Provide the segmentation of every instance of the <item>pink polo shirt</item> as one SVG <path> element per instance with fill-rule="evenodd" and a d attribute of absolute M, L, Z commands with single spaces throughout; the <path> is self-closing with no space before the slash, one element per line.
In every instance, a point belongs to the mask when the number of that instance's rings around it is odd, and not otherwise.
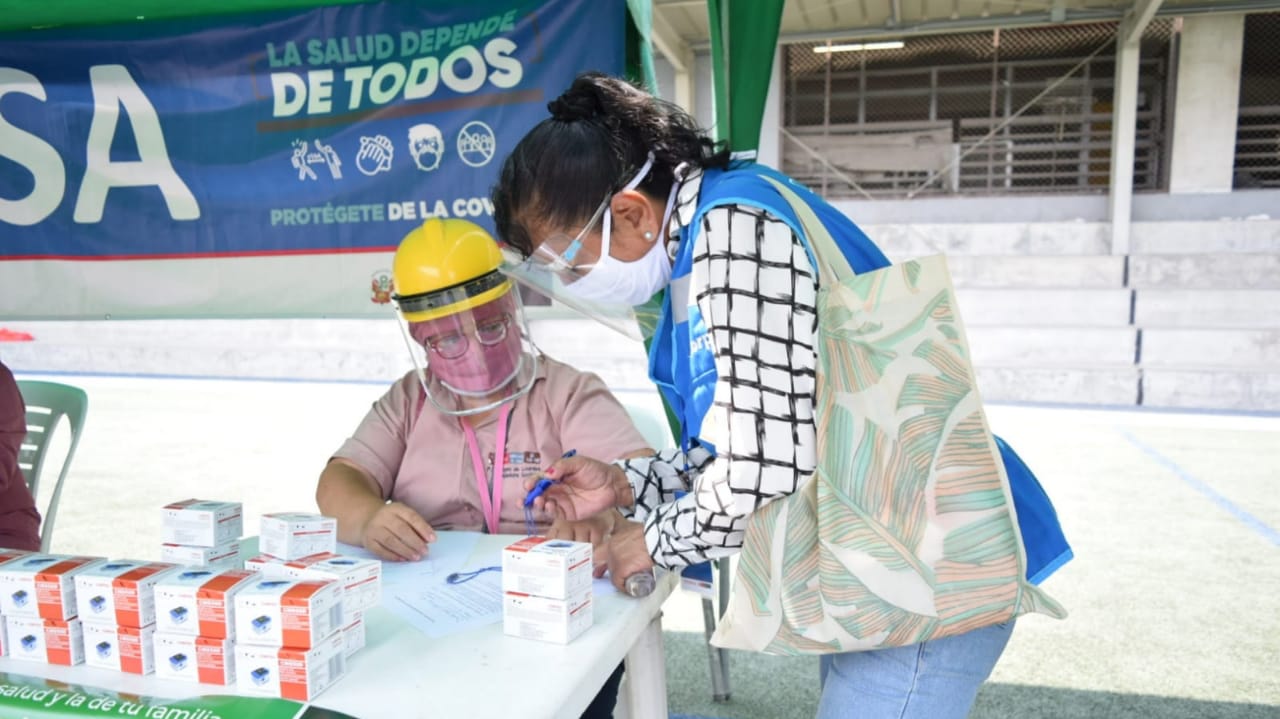
<path fill-rule="evenodd" d="M 435 529 L 484 531 L 485 523 L 476 475 L 460 419 L 440 412 L 430 401 L 421 401 L 422 391 L 415 373 L 409 372 L 375 403 L 358 428 L 334 455 L 355 463 L 369 473 L 381 488 L 383 496 L 409 505 Z M 525 533 L 523 479 L 544 469 L 570 448 L 582 455 L 608 461 L 648 449 L 648 444 L 632 423 L 626 411 L 599 378 L 542 355 L 532 389 L 514 402 L 509 419 L 503 469 L 503 490 L 499 526 L 501 533 Z M 492 465 L 497 442 L 498 416 L 495 412 L 474 429 L 485 466 L 482 471 L 488 488 L 493 476 Z M 540 531 L 550 525 L 550 516 L 535 516 Z"/>

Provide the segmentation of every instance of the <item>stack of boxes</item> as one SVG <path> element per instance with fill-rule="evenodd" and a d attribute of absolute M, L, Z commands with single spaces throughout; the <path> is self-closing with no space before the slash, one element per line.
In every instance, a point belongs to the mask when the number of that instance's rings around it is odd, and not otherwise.
<path fill-rule="evenodd" d="M 261 578 L 253 572 L 245 570 L 198 567 L 181 567 L 163 575 L 154 586 L 155 598 L 156 630 L 154 635 L 155 671 L 158 677 L 226 686 L 235 682 L 235 672 L 233 642 L 235 630 L 234 599 L 237 593 Z"/>
<path fill-rule="evenodd" d="M 154 586 L 174 565 L 166 563 L 152 563 L 128 560 L 100 563 L 75 575 L 76 600 L 83 631 L 85 664 L 136 674 L 151 674 L 154 670 L 153 639 L 155 632 Z"/>
<path fill-rule="evenodd" d="M 161 561 L 187 566 L 240 568 L 239 540 L 243 530 L 242 503 L 189 499 L 163 507 Z"/>
<path fill-rule="evenodd" d="M 243 527 L 240 503 L 189 500 L 163 507 L 163 563 L 57 555 L 0 549 L 0 656 L 65 665 L 84 663 L 125 672 L 218 685 L 240 684 L 240 690 L 308 702 L 345 673 L 347 656 L 364 645 L 363 611 L 380 602 L 381 562 L 336 555 L 336 520 L 316 515 L 295 513 L 264 515 L 261 536 L 263 555 L 245 563 L 251 568 L 239 569 L 239 540 Z"/>
<path fill-rule="evenodd" d="M 31 554 L 31 551 L 5 548 L 0 548 L 0 567 L 19 558 Z M 5 621 L 3 615 L 0 613 L 0 657 L 6 656 L 10 654 L 8 638 L 4 625 Z"/>
<path fill-rule="evenodd" d="M 71 666 L 84 662 L 82 624 L 78 617 L 75 576 L 105 562 L 101 558 L 33 553 L 23 553 L 12 557 L 0 566 L 0 614 L 4 617 L 7 653 L 16 659 Z"/>
<path fill-rule="evenodd" d="M 259 572 L 263 580 L 236 597 L 237 636 L 236 647 L 237 681 L 242 691 L 307 701 L 346 672 L 346 659 L 364 644 L 363 612 L 380 601 L 381 562 L 343 556 L 336 554 L 336 519 L 305 513 L 276 513 L 262 516 L 259 540 L 260 555 L 246 560 L 245 568 Z"/>
<path fill-rule="evenodd" d="M 265 579 L 258 579 L 236 596 L 236 678 L 240 691 L 276 696 L 299 701 L 309 701 L 343 675 L 346 669 L 346 657 L 341 629 L 343 625 L 342 587 L 337 581 L 278 579 Z"/>
<path fill-rule="evenodd" d="M 590 627 L 593 621 L 592 602 L 593 585 L 591 544 L 531 536 L 510 545 L 503 550 L 502 563 L 504 633 L 508 635 L 567 644 Z"/>

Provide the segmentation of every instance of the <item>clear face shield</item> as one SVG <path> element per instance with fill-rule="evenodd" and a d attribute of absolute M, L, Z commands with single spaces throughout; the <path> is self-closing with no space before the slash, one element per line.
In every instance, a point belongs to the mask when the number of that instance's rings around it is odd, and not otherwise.
<path fill-rule="evenodd" d="M 496 271 L 462 286 L 408 297 L 395 297 L 399 323 L 419 379 L 427 398 L 443 413 L 460 416 L 484 412 L 514 400 L 528 391 L 536 375 L 538 351 L 533 344 L 519 295 L 504 276 Z M 455 306 L 461 309 L 422 321 L 408 321 L 405 317 Z M 506 290 L 493 299 L 471 306 L 479 296 L 504 286 Z"/>
<path fill-rule="evenodd" d="M 616 193 L 610 193 L 603 200 L 583 228 L 573 237 L 563 233 L 552 234 L 537 245 L 527 259 L 507 246 L 503 248 L 502 272 L 520 283 L 633 339 L 645 340 L 653 335 L 661 310 L 656 294 L 669 281 L 670 261 L 666 256 L 663 236 L 656 237 L 650 252 L 663 255 L 627 264 L 610 256 L 612 215 L 609 208 Z M 654 156 L 649 154 L 647 161 L 623 190 L 635 189 L 653 167 Z M 673 185 L 659 230 L 664 234 L 673 208 L 677 187 Z M 599 230 L 601 239 L 595 250 L 587 241 Z M 665 276 L 654 276 L 663 263 L 667 263 Z"/>

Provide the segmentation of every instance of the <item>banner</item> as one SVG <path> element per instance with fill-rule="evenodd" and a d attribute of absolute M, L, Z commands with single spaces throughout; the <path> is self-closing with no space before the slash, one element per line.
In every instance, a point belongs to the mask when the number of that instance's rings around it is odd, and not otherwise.
<path fill-rule="evenodd" d="M 131 694 L 94 687 L 80 686 L 22 675 L 0 672 L 0 716 L 28 719 L 67 719 L 91 717 L 137 717 L 151 719 L 355 719 L 349 715 L 280 698 L 261 698 L 230 695 L 211 695 L 182 699 L 165 699 Z"/>
<path fill-rule="evenodd" d="M 390 251 L 414 225 L 429 217 L 462 217 L 492 228 L 489 193 L 505 155 L 532 126 L 547 116 L 545 106 L 584 69 L 622 70 L 625 2 L 588 0 L 477 0 L 445 6 L 401 1 L 0 35 L 0 318 L 356 316 L 387 312 Z"/>

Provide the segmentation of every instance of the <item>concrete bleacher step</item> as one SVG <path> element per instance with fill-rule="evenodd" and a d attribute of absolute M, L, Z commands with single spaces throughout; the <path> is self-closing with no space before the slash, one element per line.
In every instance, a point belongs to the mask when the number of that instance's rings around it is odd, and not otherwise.
<path fill-rule="evenodd" d="M 1201 329 L 1179 328 L 1149 328 L 1142 331 L 1140 361 L 1144 367 L 1197 367 L 1259 369 L 1280 369 L 1280 329 Z"/>
<path fill-rule="evenodd" d="M 1135 291 L 1134 305 L 1135 323 L 1142 328 L 1163 327 L 1212 328 L 1280 328 L 1280 290 L 1272 289 L 1237 290 L 1144 288 Z"/>
<path fill-rule="evenodd" d="M 1105 255 L 1110 253 L 1110 227 L 1108 223 L 1000 223 L 896 224 L 869 225 L 862 228 L 887 256 L 896 261 L 940 253 L 950 255 L 1022 255 L 1026 256 Z"/>
<path fill-rule="evenodd" d="M 983 400 L 987 402 L 1033 402 L 1119 406 L 1133 406 L 1138 400 L 1140 370 L 1132 365 L 1104 365 L 1089 363 L 1088 365 L 1073 367 L 979 365 L 975 370 L 978 384 Z"/>
<path fill-rule="evenodd" d="M 1125 326 L 1129 325 L 1131 306 L 1131 291 L 1124 289 L 1062 289 L 965 287 L 955 290 L 962 316 L 967 327 L 986 326 Z"/>
<path fill-rule="evenodd" d="M 1280 289 L 1280 254 L 1263 254 L 1237 253 L 1233 254 L 1191 254 L 1135 255 L 1130 258 L 1129 271 L 1129 285 L 1134 288 L 1193 289 Z"/>
<path fill-rule="evenodd" d="M 1130 247 L 1134 255 L 1243 253 L 1248 254 L 1280 254 L 1280 219 L 1229 220 L 1200 221 L 1180 220 L 1167 222 L 1149 221 L 1134 223 L 1131 228 Z"/>
<path fill-rule="evenodd" d="M 1130 326 L 1112 327 L 1054 327 L 1034 326 L 1012 327 L 1005 326 L 991 327 L 967 327 L 972 363 L 979 369 L 990 366 L 1045 367 L 1071 366 L 1084 367 L 1095 365 L 1119 366 L 1134 363 L 1137 343 L 1137 331 Z"/>
<path fill-rule="evenodd" d="M 956 287 L 1011 288 L 1112 289 L 1123 288 L 1125 273 L 1125 258 L 1121 256 L 1103 255 L 1022 256 L 982 255 L 949 255 L 947 261 Z"/>
<path fill-rule="evenodd" d="M 1253 412 L 1260 411 L 1274 412 L 1280 408 L 1280 370 L 1260 368 L 1249 370 L 1239 368 L 1145 367 L 1142 371 L 1142 406 L 1193 409 L 1217 409 Z"/>

